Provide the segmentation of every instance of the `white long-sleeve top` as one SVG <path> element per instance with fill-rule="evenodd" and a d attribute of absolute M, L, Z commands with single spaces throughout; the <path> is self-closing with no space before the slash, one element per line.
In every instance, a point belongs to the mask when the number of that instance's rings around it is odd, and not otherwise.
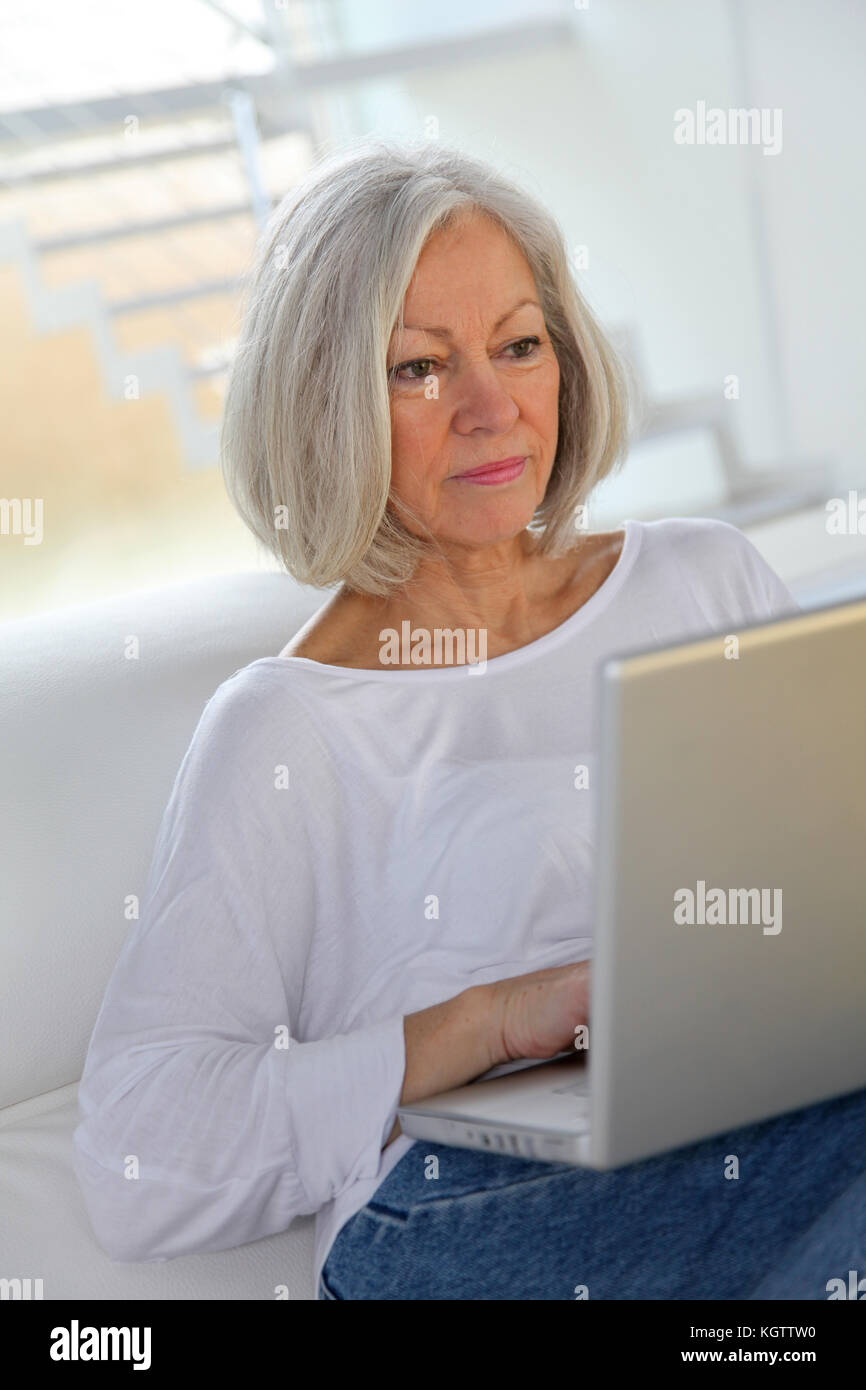
<path fill-rule="evenodd" d="M 489 660 L 483 672 L 464 666 L 365 670 L 336 667 L 301 658 L 264 657 L 235 672 L 217 688 L 200 717 L 165 810 L 139 915 L 124 944 L 95 1026 L 80 1087 L 74 1163 L 95 1235 L 114 1260 L 148 1261 L 228 1248 L 285 1230 L 299 1214 L 317 1213 L 314 1286 L 339 1228 L 366 1203 L 413 1142 L 403 1135 L 382 1151 L 396 1116 L 405 1068 L 403 1017 L 482 983 L 587 958 L 592 948 L 593 801 L 597 778 L 596 673 L 606 657 L 800 611 L 792 595 L 739 530 L 716 520 L 675 518 L 647 523 L 629 520 L 619 561 L 598 591 L 563 624 L 520 649 Z M 576 788 L 575 767 L 589 767 L 589 788 Z"/>

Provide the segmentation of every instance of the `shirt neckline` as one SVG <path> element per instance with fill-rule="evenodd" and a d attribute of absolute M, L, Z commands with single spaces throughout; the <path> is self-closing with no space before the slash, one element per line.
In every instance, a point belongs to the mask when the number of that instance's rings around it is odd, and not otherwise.
<path fill-rule="evenodd" d="M 571 615 L 547 633 L 518 648 L 487 660 L 482 672 L 509 670 L 554 648 L 596 617 L 618 592 L 633 566 L 642 541 L 643 522 L 627 517 L 621 524 L 625 534 L 619 557 L 611 572 L 595 592 Z M 258 662 L 278 663 L 281 667 L 313 669 L 342 678 L 393 682 L 401 678 L 421 684 L 428 680 L 448 680 L 475 674 L 474 667 L 468 664 L 451 666 L 421 667 L 411 670 L 400 668 L 372 668 L 337 666 L 317 661 L 311 658 L 275 656 L 260 658 Z"/>

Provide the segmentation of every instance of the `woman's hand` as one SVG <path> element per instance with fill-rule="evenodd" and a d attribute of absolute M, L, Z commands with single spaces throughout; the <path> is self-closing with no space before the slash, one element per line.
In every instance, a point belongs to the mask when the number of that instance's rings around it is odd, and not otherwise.
<path fill-rule="evenodd" d="M 576 1027 L 588 1021 L 589 963 L 585 961 L 470 987 L 453 998 L 404 1016 L 405 1066 L 400 1103 L 406 1105 L 450 1089 L 459 1087 L 506 1061 L 552 1057 L 573 1045 Z M 384 1148 L 402 1132 L 396 1118 Z"/>
<path fill-rule="evenodd" d="M 550 1057 L 574 1045 L 575 1027 L 589 1022 L 590 961 L 551 968 L 498 981 L 490 986 L 493 1007 L 491 1025 L 498 1062 Z"/>

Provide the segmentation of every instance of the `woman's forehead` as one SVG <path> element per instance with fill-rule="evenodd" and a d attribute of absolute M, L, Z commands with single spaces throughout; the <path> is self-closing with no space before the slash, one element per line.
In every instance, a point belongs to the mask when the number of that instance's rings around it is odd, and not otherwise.
<path fill-rule="evenodd" d="M 492 229 L 493 241 L 483 231 L 478 237 L 455 239 L 443 246 L 427 246 L 420 256 L 402 304 L 402 325 L 399 318 L 394 330 L 417 331 L 437 336 L 446 336 L 467 312 L 480 316 L 495 331 L 509 314 L 524 306 L 540 308 L 534 277 L 527 261 L 517 246 L 496 227 Z"/>

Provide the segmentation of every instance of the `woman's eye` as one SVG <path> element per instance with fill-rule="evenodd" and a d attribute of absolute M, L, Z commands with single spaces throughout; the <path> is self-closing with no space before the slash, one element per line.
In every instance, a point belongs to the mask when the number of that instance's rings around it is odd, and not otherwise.
<path fill-rule="evenodd" d="M 529 349 L 526 351 L 517 353 L 517 357 L 526 357 L 532 355 L 532 350 L 539 345 L 540 339 L 536 337 L 527 337 L 507 346 L 511 349 Z"/>
<path fill-rule="evenodd" d="M 407 380 L 411 381 L 420 380 L 431 374 L 433 365 L 432 359 L 418 359 L 416 360 L 399 364 L 392 369 L 391 376 L 396 380 Z M 401 375 L 405 372 L 410 374 L 406 376 Z"/>
<path fill-rule="evenodd" d="M 435 359 L 416 359 L 395 365 L 389 372 L 389 376 L 392 381 L 411 382 L 421 382 L 434 373 L 437 365 Z M 540 339 L 535 336 L 530 336 L 507 345 L 504 351 L 513 354 L 514 359 L 521 360 L 531 357 L 540 344 Z"/>

